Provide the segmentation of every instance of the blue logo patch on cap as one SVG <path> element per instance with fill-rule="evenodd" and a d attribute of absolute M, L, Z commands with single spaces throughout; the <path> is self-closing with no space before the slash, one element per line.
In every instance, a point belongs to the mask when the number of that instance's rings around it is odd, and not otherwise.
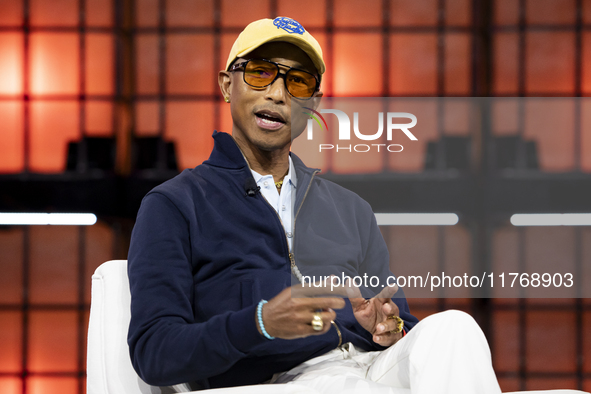
<path fill-rule="evenodd" d="M 284 30 L 291 34 L 295 33 L 296 34 L 304 34 L 305 30 L 302 25 L 298 22 L 290 18 L 284 17 L 278 17 L 274 19 L 273 24 L 279 28 Z"/>

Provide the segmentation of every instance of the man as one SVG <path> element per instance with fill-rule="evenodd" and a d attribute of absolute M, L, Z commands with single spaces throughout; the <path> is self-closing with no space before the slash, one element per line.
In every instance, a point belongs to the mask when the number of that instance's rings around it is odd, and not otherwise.
<path fill-rule="evenodd" d="M 132 297 L 132 316 L 128 338 L 132 362 L 139 375 L 149 384 L 162 386 L 190 382 L 191 388 L 214 388 L 272 382 L 296 382 L 327 392 L 370 390 L 395 393 L 396 388 L 412 387 L 413 393 L 433 393 L 452 388 L 457 392 L 500 393 L 490 365 L 490 354 L 483 336 L 471 318 L 458 312 L 430 318 L 412 330 L 418 320 L 411 315 L 403 295 L 394 295 L 396 288 L 387 288 L 380 295 L 361 298 L 360 290 L 343 288 L 356 296 L 348 300 L 337 297 L 297 297 L 292 294 L 302 289 L 289 286 L 294 278 L 301 280 L 302 275 L 343 273 L 349 276 L 368 271 L 383 276 L 388 273 L 388 253 L 369 205 L 355 194 L 316 176 L 317 170 L 307 168 L 290 150 L 292 136 L 303 130 L 297 119 L 291 119 L 291 106 L 317 106 L 321 96 L 320 81 L 325 68 L 319 43 L 297 22 L 286 17 L 252 22 L 240 35 L 231 50 L 225 70 L 219 73 L 220 90 L 230 106 L 233 122 L 232 135 L 214 132 L 215 146 L 209 159 L 194 169 L 185 172 L 151 191 L 143 200 L 133 232 L 129 256 L 129 274 Z M 337 243 L 326 231 L 340 231 Z M 484 361 L 483 368 L 463 368 Z"/>

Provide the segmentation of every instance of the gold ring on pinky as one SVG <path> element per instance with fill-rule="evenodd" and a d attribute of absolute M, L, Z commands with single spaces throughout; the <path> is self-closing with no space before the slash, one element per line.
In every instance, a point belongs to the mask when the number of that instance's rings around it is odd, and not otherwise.
<path fill-rule="evenodd" d="M 323 327 L 324 327 L 324 323 L 320 315 L 320 313 L 316 312 L 314 315 L 312 320 L 311 323 L 313 330 L 318 331 L 322 331 Z"/>
<path fill-rule="evenodd" d="M 394 315 L 390 315 L 386 318 L 389 320 L 395 320 L 396 322 L 396 328 L 390 331 L 391 333 L 396 334 L 402 332 L 404 325 L 404 321 L 398 316 Z"/>

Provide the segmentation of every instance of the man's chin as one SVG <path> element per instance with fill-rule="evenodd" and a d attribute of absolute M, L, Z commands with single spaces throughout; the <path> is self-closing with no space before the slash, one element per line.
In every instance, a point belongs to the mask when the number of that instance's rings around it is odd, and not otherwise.
<path fill-rule="evenodd" d="M 266 140 L 257 141 L 256 146 L 260 151 L 268 152 L 272 152 L 286 149 L 286 147 L 288 151 L 291 144 L 291 139 L 288 141 L 283 140 L 279 141 L 280 140 L 274 141 L 269 141 L 268 139 Z"/>
<path fill-rule="evenodd" d="M 268 152 L 274 152 L 284 150 L 286 147 L 288 151 L 289 150 L 290 142 L 289 144 L 275 145 L 258 146 L 258 147 L 261 151 Z"/>

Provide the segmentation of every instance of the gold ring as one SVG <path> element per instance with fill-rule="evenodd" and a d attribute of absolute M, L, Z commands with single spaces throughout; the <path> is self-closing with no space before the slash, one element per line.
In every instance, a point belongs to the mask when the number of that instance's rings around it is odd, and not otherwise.
<path fill-rule="evenodd" d="M 396 328 L 390 331 L 391 333 L 396 334 L 402 332 L 404 325 L 404 321 L 398 316 L 394 315 L 390 315 L 386 318 L 389 320 L 395 320 L 397 325 Z"/>
<path fill-rule="evenodd" d="M 316 312 L 314 315 L 312 320 L 311 323 L 313 330 L 318 331 L 322 331 L 324 327 L 324 323 L 320 315 L 320 313 Z"/>

